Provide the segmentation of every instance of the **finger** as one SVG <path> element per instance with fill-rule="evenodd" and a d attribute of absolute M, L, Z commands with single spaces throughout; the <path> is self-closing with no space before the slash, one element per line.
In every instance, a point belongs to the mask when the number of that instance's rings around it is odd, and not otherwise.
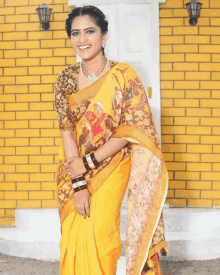
<path fill-rule="evenodd" d="M 84 218 L 86 219 L 86 215 L 85 208 L 84 207 L 80 207 L 80 211 L 79 212 L 83 217 Z"/>
<path fill-rule="evenodd" d="M 87 216 L 90 217 L 90 211 L 89 202 L 86 202 L 85 205 L 85 211 Z"/>

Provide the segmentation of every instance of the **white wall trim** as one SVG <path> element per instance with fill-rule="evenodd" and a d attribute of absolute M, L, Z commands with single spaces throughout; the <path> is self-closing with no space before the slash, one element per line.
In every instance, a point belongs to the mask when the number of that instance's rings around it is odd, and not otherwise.
<path fill-rule="evenodd" d="M 91 4 L 91 0 L 68 0 L 68 5 L 71 6 L 75 6 L 92 5 L 105 5 L 130 4 L 139 4 L 152 3 L 150 4 L 157 3 L 164 3 L 167 1 L 165 0 L 93 0 Z"/>

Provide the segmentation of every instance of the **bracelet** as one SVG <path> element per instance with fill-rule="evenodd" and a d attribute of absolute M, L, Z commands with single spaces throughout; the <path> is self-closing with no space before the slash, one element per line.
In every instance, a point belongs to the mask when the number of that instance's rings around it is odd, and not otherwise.
<path fill-rule="evenodd" d="M 71 180 L 72 184 L 73 189 L 74 187 L 74 192 L 77 192 L 86 188 L 87 188 L 87 183 L 84 176 L 81 176 L 77 178 Z"/>
<path fill-rule="evenodd" d="M 74 188 L 74 192 L 77 192 L 81 190 L 87 189 L 87 185 L 82 185 L 84 186 L 80 186 L 76 188 Z"/>
<path fill-rule="evenodd" d="M 99 166 L 99 164 L 94 154 L 95 153 L 90 153 L 92 154 L 87 154 L 86 157 L 83 157 L 83 162 L 86 169 L 88 171 L 95 168 Z"/>

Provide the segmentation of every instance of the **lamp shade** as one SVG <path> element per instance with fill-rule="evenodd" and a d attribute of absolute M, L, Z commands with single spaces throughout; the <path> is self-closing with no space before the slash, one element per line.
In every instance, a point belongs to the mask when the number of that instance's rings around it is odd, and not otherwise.
<path fill-rule="evenodd" d="M 202 4 L 199 2 L 191 2 L 186 4 L 188 10 L 189 16 L 190 18 L 194 17 L 198 17 L 199 15 L 199 11 Z"/>
<path fill-rule="evenodd" d="M 43 4 L 37 8 L 37 10 L 40 22 L 42 23 L 46 23 L 49 22 L 49 17 L 52 9 L 51 8 L 47 8 L 49 7 L 45 4 Z"/>

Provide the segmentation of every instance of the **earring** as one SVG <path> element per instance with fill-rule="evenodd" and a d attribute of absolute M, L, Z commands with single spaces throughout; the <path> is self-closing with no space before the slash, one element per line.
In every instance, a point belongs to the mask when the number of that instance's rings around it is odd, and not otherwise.
<path fill-rule="evenodd" d="M 104 41 L 102 41 L 102 47 L 105 48 L 106 46 L 106 42 Z"/>

